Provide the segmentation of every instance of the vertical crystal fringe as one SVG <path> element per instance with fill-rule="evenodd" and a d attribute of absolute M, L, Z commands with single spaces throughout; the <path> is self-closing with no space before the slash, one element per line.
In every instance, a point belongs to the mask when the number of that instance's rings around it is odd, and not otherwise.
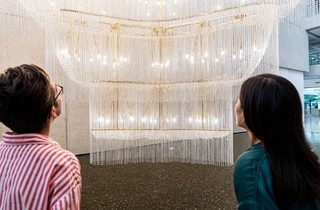
<path fill-rule="evenodd" d="M 233 164 L 233 102 L 237 97 L 240 85 L 247 77 L 265 72 L 278 73 L 278 42 L 277 33 L 278 23 L 298 5 L 299 0 L 245 1 L 223 0 L 214 1 L 182 0 L 161 1 L 141 0 L 94 1 L 30 0 L 20 0 L 22 7 L 46 30 L 46 67 L 55 80 L 67 87 L 67 101 L 73 100 L 90 101 L 91 159 L 92 164 L 118 164 L 138 162 L 170 162 L 174 161 L 205 164 L 228 165 Z M 288 20 L 297 19 L 297 15 L 293 14 Z"/>

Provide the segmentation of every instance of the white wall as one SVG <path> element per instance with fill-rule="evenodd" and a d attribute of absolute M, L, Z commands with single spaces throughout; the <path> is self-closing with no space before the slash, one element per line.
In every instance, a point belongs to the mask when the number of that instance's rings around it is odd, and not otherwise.
<path fill-rule="evenodd" d="M 304 29 L 298 28 L 287 22 L 281 22 L 279 26 L 279 64 L 280 68 L 284 68 L 290 70 L 302 71 L 306 72 L 309 71 L 309 62 L 308 37 L 307 33 Z"/>
<path fill-rule="evenodd" d="M 1 58 L 0 67 L 0 72 L 1 72 L 9 67 L 12 67 L 26 63 L 27 64 L 34 64 L 44 68 L 45 64 L 45 33 L 40 29 L 31 28 L 33 29 L 14 30 L 8 31 L 0 31 L 0 60 Z M 89 113 L 88 102 L 67 102 L 63 101 L 63 113 L 55 120 L 51 129 L 50 136 L 58 142 L 63 148 L 67 149 L 76 154 L 90 153 L 89 128 Z M 0 122 L 0 133 L 10 130 L 1 123 Z"/>

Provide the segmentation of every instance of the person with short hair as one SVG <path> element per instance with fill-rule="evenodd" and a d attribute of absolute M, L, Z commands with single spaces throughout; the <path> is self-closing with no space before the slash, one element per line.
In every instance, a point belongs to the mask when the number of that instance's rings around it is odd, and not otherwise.
<path fill-rule="evenodd" d="M 62 101 L 63 87 L 55 84 L 43 69 L 35 65 L 30 65 L 24 64 L 16 67 L 9 68 L 0 74 L 0 121 L 11 130 L 3 134 L 2 142 L 0 144 L 0 209 L 5 210 L 14 209 L 18 210 L 23 209 L 33 210 L 44 209 L 56 209 L 73 210 L 80 209 L 81 193 L 81 184 L 80 163 L 74 154 L 61 148 L 58 142 L 49 137 L 51 126 L 54 120 L 61 114 L 62 108 Z"/>
<path fill-rule="evenodd" d="M 236 124 L 241 127 L 247 130 L 250 139 L 252 144 L 251 148 L 239 156 L 235 163 L 234 170 L 234 186 L 238 204 L 238 209 L 242 210 L 265 209 L 269 210 L 286 209 L 294 210 L 299 209 L 307 210 L 316 209 L 320 209 L 320 166 L 318 157 L 312 150 L 306 139 L 303 126 L 302 104 L 298 93 L 293 84 L 283 77 L 271 74 L 261 74 L 248 79 L 242 84 L 238 100 L 235 106 L 235 110 Z"/>

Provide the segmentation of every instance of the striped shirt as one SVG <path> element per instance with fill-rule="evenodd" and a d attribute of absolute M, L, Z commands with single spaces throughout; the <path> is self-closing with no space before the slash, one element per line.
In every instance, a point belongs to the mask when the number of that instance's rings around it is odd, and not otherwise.
<path fill-rule="evenodd" d="M 73 210 L 80 209 L 81 191 L 81 184 L 80 165 L 78 159 L 72 153 L 61 148 L 59 144 L 48 136 L 37 134 L 10 134 L 9 132 L 3 134 L 3 140 L 0 144 L 0 210 L 18 210 L 25 209 L 29 210 L 62 209 Z"/>

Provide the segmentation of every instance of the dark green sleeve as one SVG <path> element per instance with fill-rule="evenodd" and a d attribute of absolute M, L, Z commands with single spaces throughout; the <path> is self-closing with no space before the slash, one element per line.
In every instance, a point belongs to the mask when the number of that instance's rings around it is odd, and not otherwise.
<path fill-rule="evenodd" d="M 238 206 L 238 210 L 270 210 L 268 209 L 267 209 L 257 203 L 256 201 L 248 200 L 249 201 L 241 202 Z"/>

